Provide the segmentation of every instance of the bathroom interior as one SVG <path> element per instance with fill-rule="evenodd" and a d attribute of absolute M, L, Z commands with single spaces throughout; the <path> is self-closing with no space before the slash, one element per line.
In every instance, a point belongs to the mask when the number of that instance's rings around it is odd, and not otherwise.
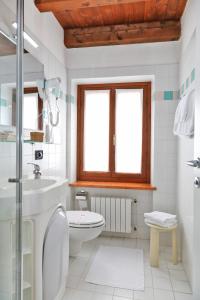
<path fill-rule="evenodd" d="M 200 300 L 200 245 L 199 222 L 200 202 L 200 48 L 200 0 L 194 0 L 75 0 L 0 0 L 0 300 L 196 300 Z"/>

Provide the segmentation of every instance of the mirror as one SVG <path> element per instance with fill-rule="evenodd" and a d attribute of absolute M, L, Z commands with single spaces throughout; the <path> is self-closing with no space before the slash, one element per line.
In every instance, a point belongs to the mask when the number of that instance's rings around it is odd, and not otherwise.
<path fill-rule="evenodd" d="M 0 126 L 8 127 L 15 127 L 16 123 L 15 117 L 16 101 L 16 47 L 15 42 L 4 34 L 0 28 Z M 43 102 L 39 95 L 37 87 L 37 80 L 44 80 L 44 68 L 42 64 L 38 61 L 29 53 L 25 50 L 24 57 L 24 108 L 23 119 L 24 129 L 33 130 L 43 130 Z"/>
<path fill-rule="evenodd" d="M 36 86 L 32 86 L 30 85 L 35 83 L 28 83 L 28 87 L 27 88 L 25 84 L 24 91 L 23 108 L 24 112 L 23 117 L 23 123 L 24 129 L 35 130 L 35 131 L 39 130 L 43 130 L 43 101 L 40 97 L 38 92 L 38 88 Z M 6 87 L 8 94 L 7 99 L 10 99 L 11 107 L 10 105 L 12 112 L 10 117 L 8 112 L 7 117 L 6 121 L 4 118 L 4 122 L 9 121 L 14 127 L 16 124 L 16 119 L 15 121 L 16 111 L 16 93 L 15 88 L 7 86 Z"/>

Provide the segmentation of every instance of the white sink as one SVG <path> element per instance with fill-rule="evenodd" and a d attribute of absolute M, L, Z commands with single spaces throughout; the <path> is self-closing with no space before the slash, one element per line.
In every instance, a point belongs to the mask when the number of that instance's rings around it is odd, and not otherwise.
<path fill-rule="evenodd" d="M 31 177 L 23 179 L 22 183 L 23 191 L 23 216 L 29 216 L 39 214 L 49 209 L 54 206 L 63 202 L 66 197 L 67 191 L 67 184 L 68 180 L 57 177 L 47 177 L 41 176 L 41 179 L 35 179 Z M 0 182 L 0 203 L 1 208 L 0 213 L 0 220 L 15 219 L 16 199 L 16 183 Z"/>
<path fill-rule="evenodd" d="M 23 191 L 33 191 L 42 189 L 48 187 L 50 187 L 56 183 L 56 179 L 46 179 L 45 177 L 45 179 L 41 177 L 41 179 L 29 179 L 31 178 L 24 180 L 23 181 Z"/>

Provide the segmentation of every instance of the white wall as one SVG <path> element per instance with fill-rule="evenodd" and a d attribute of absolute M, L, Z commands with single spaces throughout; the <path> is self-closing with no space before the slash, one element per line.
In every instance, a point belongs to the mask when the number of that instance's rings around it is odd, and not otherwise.
<path fill-rule="evenodd" d="M 103 47 L 99 47 L 82 49 L 72 49 L 66 51 L 66 59 L 68 70 L 68 80 L 70 105 L 68 130 L 70 130 L 68 154 L 68 160 L 70 163 L 69 177 L 71 181 L 76 180 L 76 87 L 78 83 L 110 82 L 146 80 L 151 80 L 153 88 L 152 99 L 152 182 L 157 188 L 157 192 L 146 192 L 130 190 L 126 191 L 122 190 L 88 189 L 89 195 L 102 194 L 136 197 L 139 202 L 139 207 L 143 207 L 138 212 L 134 209 L 133 216 L 133 220 L 138 223 L 138 232 L 131 236 L 137 236 L 141 238 L 148 238 L 149 234 L 143 220 L 143 213 L 154 209 L 158 209 L 170 212 L 175 212 L 176 208 L 176 139 L 172 133 L 174 114 L 177 104 L 177 99 L 172 101 L 164 101 L 163 96 L 164 91 L 178 91 L 178 72 L 179 42 L 173 43 L 169 43 L 141 45 L 134 45 Z M 72 190 L 73 197 L 76 190 Z"/>
<path fill-rule="evenodd" d="M 65 62 L 65 56 L 64 35 L 63 30 L 55 18 L 52 13 L 47 13 L 41 14 L 34 5 L 34 1 L 30 0 L 25 0 L 25 29 L 39 45 L 39 49 L 35 49 L 25 42 L 26 49 L 44 66 L 44 75 L 46 79 L 60 77 L 62 81 L 62 89 L 64 93 L 64 97 L 59 103 L 61 115 L 59 126 L 53 130 L 56 144 L 52 145 L 38 144 L 33 145 L 27 144 L 24 145 L 24 175 L 32 173 L 32 168 L 27 166 L 27 162 L 34 162 L 34 150 L 39 149 L 44 149 L 44 159 L 38 162 L 40 163 L 43 175 L 55 175 L 65 177 L 66 175 L 66 121 L 66 102 L 67 82 Z M 13 177 L 15 174 L 15 144 L 11 143 L 0 143 L 0 170 L 1 177 Z M 10 35 L 13 30 L 11 23 L 15 20 L 16 0 L 10 1 L 1 1 L 0 14 L 0 26 L 3 26 L 4 30 Z"/>
<path fill-rule="evenodd" d="M 121 66 L 125 67 L 134 66 L 157 65 L 176 63 L 179 59 L 179 52 L 180 46 L 179 42 L 166 42 L 164 43 L 140 44 L 129 45 L 111 46 L 107 46 L 86 48 L 66 49 L 66 57 L 67 67 L 70 69 L 100 68 L 117 67 Z"/>

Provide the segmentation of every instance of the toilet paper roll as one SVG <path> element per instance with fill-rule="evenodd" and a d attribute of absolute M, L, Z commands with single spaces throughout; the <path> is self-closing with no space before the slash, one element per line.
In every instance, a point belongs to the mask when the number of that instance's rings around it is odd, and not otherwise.
<path fill-rule="evenodd" d="M 86 196 L 85 196 L 76 195 L 76 200 L 85 200 L 86 202 L 87 198 Z"/>
<path fill-rule="evenodd" d="M 81 191 L 77 193 L 75 197 L 76 200 L 80 210 L 88 210 L 88 203 L 87 198 L 88 200 L 87 193 L 88 192 L 82 191 Z"/>
<path fill-rule="evenodd" d="M 78 200 L 79 207 L 81 210 L 89 208 L 88 207 L 86 198 L 85 200 Z"/>

